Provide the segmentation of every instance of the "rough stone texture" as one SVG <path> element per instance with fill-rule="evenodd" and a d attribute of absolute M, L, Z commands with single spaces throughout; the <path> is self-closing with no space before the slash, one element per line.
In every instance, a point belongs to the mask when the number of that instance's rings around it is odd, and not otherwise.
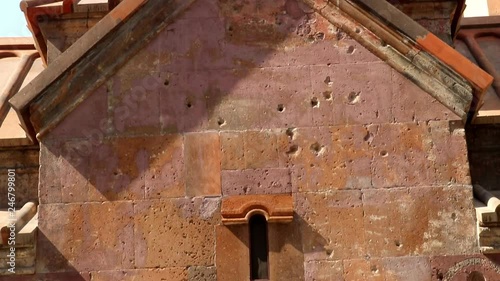
<path fill-rule="evenodd" d="M 477 254 L 474 213 L 463 126 L 451 112 L 312 10 L 295 0 L 263 1 L 231 1 L 197 0 L 190 9 L 162 32 L 41 141 L 39 194 L 41 204 L 38 267 L 41 279 L 46 271 L 89 272 L 94 280 L 250 280 L 248 225 L 221 226 L 220 202 L 223 196 L 234 195 L 286 193 L 294 199 L 294 214 L 292 223 L 269 225 L 270 280 L 434 280 L 428 256 L 465 255 Z M 318 7 L 327 2 L 316 1 Z"/>
<path fill-rule="evenodd" d="M 217 281 L 216 268 L 215 266 L 208 267 L 198 266 L 190 266 L 188 269 L 188 281 Z"/>
<path fill-rule="evenodd" d="M 113 280 L 132 281 L 146 280 L 155 281 L 171 280 L 174 281 L 183 281 L 187 280 L 187 273 L 185 268 L 181 267 L 170 267 L 172 268 L 152 269 L 133 269 L 110 271 L 105 271 L 91 272 L 92 280 L 95 281 L 109 281 Z"/>
<path fill-rule="evenodd" d="M 498 280 L 500 277 L 500 269 L 499 265 L 500 256 L 498 255 L 490 255 L 486 256 L 482 255 L 477 255 L 438 257 L 431 257 L 432 275 L 432 280 L 461 281 L 459 280 Z M 483 279 L 478 278 L 479 275 L 486 279 Z M 472 278 L 474 277 L 479 279 Z"/>
<path fill-rule="evenodd" d="M 139 268 L 151 267 L 195 266 L 193 265 L 209 266 L 214 264 L 215 231 L 215 225 L 220 224 L 220 200 L 213 198 L 181 198 L 183 199 L 154 200 L 139 202 L 134 206 L 135 228 L 134 232 L 135 266 Z"/>
<path fill-rule="evenodd" d="M 216 226 L 216 249 L 217 281 L 247 280 L 250 280 L 250 266 L 249 268 L 250 261 L 248 244 L 249 246 L 248 227 L 245 225 L 234 225 L 229 227 L 223 226 Z M 236 260 L 240 262 L 235 263 Z"/>
<path fill-rule="evenodd" d="M 414 255 L 438 255 L 472 253 L 477 251 L 477 242 L 474 236 L 475 232 L 475 223 L 474 210 L 470 203 L 472 199 L 471 186 L 450 186 L 448 187 L 419 187 L 378 190 L 363 190 L 363 201 L 365 237 L 367 244 L 367 253 L 373 257 L 388 257 Z"/>
<path fill-rule="evenodd" d="M 344 191 L 333 191 L 326 193 L 298 193 L 296 196 L 296 201 L 295 205 L 302 234 L 302 238 L 304 257 L 305 261 L 322 260 L 328 259 L 336 260 L 360 258 L 366 253 L 365 244 L 365 233 L 358 230 L 363 228 L 363 209 L 360 191 L 352 190 Z"/>
<path fill-rule="evenodd" d="M 431 281 L 431 265 L 428 257 L 412 257 L 396 257 L 377 259 L 373 259 L 367 260 L 363 259 L 353 260 L 344 260 L 344 280 L 347 281 L 361 280 L 388 281 Z"/>
<path fill-rule="evenodd" d="M 82 271 L 129 268 L 134 265 L 134 248 L 133 244 L 134 230 L 132 203 L 128 202 L 106 203 L 60 204 L 43 204 L 39 206 L 39 225 L 37 249 L 36 273 L 44 273 L 66 271 Z"/>
<path fill-rule="evenodd" d="M 343 271 L 343 265 L 342 261 L 310 261 L 305 263 L 305 279 L 303 280 L 310 281 L 331 281 L 344 280 Z"/>
<path fill-rule="evenodd" d="M 187 172 L 186 179 L 186 187 L 187 195 L 192 196 L 215 195 L 221 195 L 221 188 L 220 165 L 221 165 L 220 142 L 219 135 L 216 133 L 195 133 L 185 135 L 185 168 Z"/>
<path fill-rule="evenodd" d="M 304 280 L 304 256 L 302 248 L 302 234 L 300 230 L 298 219 L 288 224 L 270 224 L 268 228 L 269 248 L 270 278 L 270 280 L 284 281 L 289 280 Z"/>
<path fill-rule="evenodd" d="M 0 281 L 91 281 L 91 277 L 89 273 L 85 272 L 62 272 L 60 273 L 49 273 L 41 274 L 37 273 L 36 275 L 27 275 L 11 276 L 13 275 L 5 276 L 0 276 Z"/>
<path fill-rule="evenodd" d="M 271 169 L 261 169 L 233 171 L 222 171 L 222 193 L 224 196 L 257 194 L 275 194 L 292 193 L 290 173 L 289 169 L 283 168 L 273 168 Z"/>
<path fill-rule="evenodd" d="M 38 172 L 39 162 L 39 152 L 38 147 L 26 147 L 28 148 L 23 148 L 4 150 L 0 150 L 0 191 L 2 195 L 0 198 L 0 208 L 8 208 L 8 201 L 8 173 L 9 169 L 15 170 L 14 185 L 15 183 L 15 191 L 10 193 L 15 194 L 15 202 L 17 207 L 20 208 L 26 203 L 31 200 L 38 201 L 38 184 L 39 176 Z"/>

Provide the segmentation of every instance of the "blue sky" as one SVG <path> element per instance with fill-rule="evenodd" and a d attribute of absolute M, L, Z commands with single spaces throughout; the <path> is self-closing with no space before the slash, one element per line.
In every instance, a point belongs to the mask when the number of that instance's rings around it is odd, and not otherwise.
<path fill-rule="evenodd" d="M 22 12 L 19 7 L 20 0 L 0 0 L 0 37 L 28 37 L 32 36 L 26 26 L 26 21 Z"/>

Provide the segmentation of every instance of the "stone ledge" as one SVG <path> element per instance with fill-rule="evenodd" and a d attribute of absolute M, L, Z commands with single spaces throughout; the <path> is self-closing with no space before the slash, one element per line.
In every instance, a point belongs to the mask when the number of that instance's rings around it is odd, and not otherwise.
<path fill-rule="evenodd" d="M 269 223 L 287 223 L 293 221 L 293 199 L 291 194 L 286 195 L 281 194 L 277 195 L 251 195 L 233 196 L 224 198 L 223 197 L 221 211 L 223 225 L 246 224 L 252 215 L 257 214 L 263 215 Z"/>

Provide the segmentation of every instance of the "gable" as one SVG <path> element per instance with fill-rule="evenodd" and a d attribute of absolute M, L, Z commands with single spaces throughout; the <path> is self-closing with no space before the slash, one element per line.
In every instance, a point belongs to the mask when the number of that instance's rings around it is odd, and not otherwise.
<path fill-rule="evenodd" d="M 195 4 L 127 62 L 59 125 L 54 131 L 55 136 L 71 138 L 127 134 L 190 132 L 209 129 L 228 130 L 314 126 L 332 126 L 350 124 L 375 124 L 397 122 L 457 119 L 453 113 L 357 42 L 316 13 L 311 13 L 293 1 L 284 6 L 287 13 L 281 13 L 283 5 L 257 8 L 251 5 L 243 6 L 237 17 L 231 12 L 234 8 L 231 4 L 206 7 L 204 1 Z M 282 14 L 278 24 L 269 20 L 274 14 Z M 253 30 L 250 41 L 245 35 L 248 30 Z M 257 22 L 258 18 L 269 19 L 266 23 Z"/>
<path fill-rule="evenodd" d="M 275 2 L 269 7 L 255 4 L 243 5 L 236 3 L 219 2 L 219 6 L 213 2 L 200 2 L 213 8 L 202 11 L 215 11 L 224 21 L 224 27 L 216 35 L 225 37 L 227 44 L 220 45 L 216 44 L 211 49 L 205 50 L 200 49 L 200 44 L 192 44 L 188 54 L 176 64 L 176 71 L 184 69 L 199 69 L 198 65 L 190 65 L 195 61 L 189 61 L 191 55 L 203 50 L 203 58 L 195 63 L 209 63 L 213 66 L 211 59 L 224 66 L 239 64 L 249 66 L 269 65 L 280 60 L 286 64 L 286 58 L 295 58 L 328 61 L 332 65 L 341 61 L 362 62 L 362 56 L 368 52 L 357 43 L 338 40 L 349 35 L 407 77 L 462 118 L 465 118 L 472 99 L 473 86 L 459 75 L 428 53 L 420 52 L 391 36 L 389 31 L 362 15 L 351 6 L 342 1 L 337 6 L 324 4 L 290 1 Z M 14 107 L 25 116 L 25 125 L 29 127 L 31 122 L 40 136 L 53 129 L 57 124 L 98 86 L 114 73 L 132 55 L 182 12 L 190 3 L 171 1 L 170 5 L 161 5 L 155 1 L 150 1 L 122 25 L 117 25 L 112 34 L 99 41 L 85 54 L 84 58 L 66 69 L 59 69 L 60 75 L 52 74 L 57 80 L 46 88 L 40 83 L 39 88 L 42 92 L 31 97 L 19 97 L 12 100 Z M 313 48 L 326 49 L 319 43 L 304 50 L 300 47 L 318 41 L 331 42 L 351 56 L 335 56 L 336 52 L 318 52 Z M 235 52 L 239 54 L 236 61 L 225 62 L 214 59 L 221 50 L 224 54 Z M 189 41 L 189 36 L 196 33 L 191 28 L 183 33 L 176 34 L 177 40 Z M 83 42 L 101 31 L 102 26 L 98 25 L 82 38 Z M 350 16 L 357 15 L 363 24 L 370 26 L 372 30 L 367 29 L 346 16 L 347 11 Z M 270 50 L 287 50 L 282 58 Z M 124 50 L 116 60 L 110 53 L 118 53 L 117 48 Z M 211 18 L 196 11 L 194 18 Z M 69 49 L 66 57 L 75 56 L 78 52 Z M 304 57 L 299 53 L 293 56 L 293 51 L 308 53 Z M 159 69 L 160 80 L 163 71 L 168 73 L 168 69 Z M 243 54 L 253 53 L 254 57 L 246 58 Z M 126 7 L 128 2 L 124 1 L 119 7 Z M 342 27 L 342 32 L 331 24 Z M 393 41 L 383 41 L 380 36 Z M 102 21 L 109 22 L 109 15 Z M 89 87 L 89 81 L 94 81 L 93 86 Z M 35 86 L 25 92 L 36 90 Z M 195 42 L 204 37 L 194 38 Z M 166 44 L 167 51 L 171 44 Z M 95 72 L 96 67 L 102 72 Z M 211 28 L 210 33 L 217 31 Z M 28 104 L 31 109 L 26 111 Z M 312 11 L 318 11 L 320 15 Z"/>

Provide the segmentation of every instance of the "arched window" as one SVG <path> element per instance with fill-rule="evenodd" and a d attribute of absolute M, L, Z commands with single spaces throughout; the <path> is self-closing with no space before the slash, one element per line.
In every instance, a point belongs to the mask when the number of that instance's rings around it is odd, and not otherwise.
<path fill-rule="evenodd" d="M 251 217 L 249 221 L 250 243 L 250 256 L 251 276 L 251 280 L 267 280 L 269 279 L 268 246 L 268 231 L 266 218 L 263 215 L 257 214 Z"/>

